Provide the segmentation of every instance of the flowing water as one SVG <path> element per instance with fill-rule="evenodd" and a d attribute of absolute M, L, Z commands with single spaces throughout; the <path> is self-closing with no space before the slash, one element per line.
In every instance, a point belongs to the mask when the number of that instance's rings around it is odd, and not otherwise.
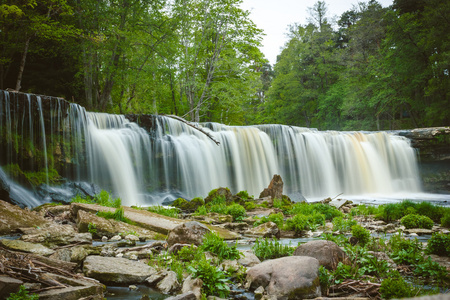
<path fill-rule="evenodd" d="M 210 190 L 221 186 L 230 188 L 233 193 L 246 189 L 252 195 L 257 196 L 269 183 L 274 174 L 280 174 L 285 184 L 285 192 L 297 201 L 304 197 L 309 200 L 337 196 L 359 199 L 400 199 L 422 194 L 416 153 L 406 138 L 384 132 L 322 132 L 311 129 L 280 125 L 266 125 L 237 127 L 213 123 L 197 124 L 219 141 L 219 146 L 203 133 L 177 120 L 162 116 L 152 116 L 152 130 L 148 132 L 122 115 L 86 112 L 84 108 L 57 98 L 47 99 L 33 95 L 21 96 L 3 91 L 0 95 L 0 119 L 2 143 L 0 147 L 0 164 L 8 174 L 20 181 L 20 174 L 25 174 L 28 179 L 41 173 L 40 182 L 54 184 L 55 173 L 74 181 L 86 181 L 95 183 L 104 189 L 112 191 L 121 198 L 124 205 L 150 205 L 181 196 L 188 198 L 205 197 Z"/>

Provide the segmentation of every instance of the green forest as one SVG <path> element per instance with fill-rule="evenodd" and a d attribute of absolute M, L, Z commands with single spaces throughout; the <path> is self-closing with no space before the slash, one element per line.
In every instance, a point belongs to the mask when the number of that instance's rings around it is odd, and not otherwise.
<path fill-rule="evenodd" d="M 173 114 L 194 122 L 218 122 L 231 125 L 268 124 L 274 123 L 330 130 L 381 130 L 450 125 L 450 0 L 394 0 L 391 7 L 382 7 L 377 1 L 359 2 L 340 16 L 329 16 L 326 1 L 318 1 L 306 9 L 310 15 L 307 24 L 293 24 L 287 29 L 288 39 L 274 65 L 270 65 L 259 48 L 264 34 L 251 20 L 249 11 L 241 9 L 241 0 L 1 0 L 0 9 L 0 88 L 59 97 L 83 105 L 87 110 L 126 114 Z"/>

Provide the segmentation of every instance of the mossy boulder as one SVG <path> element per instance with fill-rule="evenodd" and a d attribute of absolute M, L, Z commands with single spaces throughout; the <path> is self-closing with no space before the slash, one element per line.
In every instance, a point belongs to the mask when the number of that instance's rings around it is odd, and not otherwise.
<path fill-rule="evenodd" d="M 13 205 L 7 202 L 0 200 L 0 235 L 11 234 L 17 232 L 19 228 L 41 226 L 49 222 L 43 218 L 43 217 L 34 212 L 28 211 L 30 210 L 20 208 L 19 206 Z"/>
<path fill-rule="evenodd" d="M 211 190 L 208 195 L 204 200 L 205 204 L 212 202 L 214 199 L 219 198 L 224 198 L 227 204 L 233 202 L 233 196 L 229 188 L 219 187 L 219 188 Z"/>
<path fill-rule="evenodd" d="M 205 204 L 204 200 L 202 198 L 198 197 L 196 197 L 189 201 L 183 198 L 179 198 L 175 200 L 171 205 L 183 211 L 190 211 L 192 212 L 197 210 L 197 208 Z"/>

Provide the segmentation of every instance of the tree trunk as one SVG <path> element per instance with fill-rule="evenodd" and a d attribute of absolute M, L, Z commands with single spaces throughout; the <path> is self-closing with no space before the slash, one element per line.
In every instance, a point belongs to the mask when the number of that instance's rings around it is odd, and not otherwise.
<path fill-rule="evenodd" d="M 27 40 L 25 44 L 24 50 L 21 61 L 19 69 L 18 77 L 17 78 L 15 90 L 18 91 L 20 91 L 21 87 L 21 82 L 26 60 L 28 50 L 30 41 L 31 39 L 31 35 Z"/>

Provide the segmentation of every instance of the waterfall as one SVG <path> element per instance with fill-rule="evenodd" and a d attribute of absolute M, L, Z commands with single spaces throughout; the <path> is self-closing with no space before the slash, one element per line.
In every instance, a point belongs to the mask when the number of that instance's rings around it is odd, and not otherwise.
<path fill-rule="evenodd" d="M 86 112 L 84 108 L 61 99 L 1 91 L 0 96 L 0 165 L 6 173 L 16 181 L 28 187 L 38 183 L 57 185 L 61 179 L 92 182 L 120 197 L 124 205 L 144 205 L 160 203 L 168 196 L 170 200 L 182 195 L 187 198 L 205 197 L 210 190 L 221 186 L 228 187 L 235 193 L 244 190 L 257 197 L 268 184 L 274 174 L 280 174 L 285 184 L 285 193 L 296 199 L 299 192 L 308 199 L 335 196 L 342 193 L 346 196 L 373 194 L 386 196 L 401 192 L 416 193 L 421 191 L 415 150 L 411 146 L 408 139 L 385 132 L 322 132 L 311 129 L 280 125 L 230 126 L 215 123 L 197 124 L 219 141 L 219 146 L 201 132 L 179 121 L 163 116 L 152 116 L 151 130 L 147 131 L 122 115 Z"/>

